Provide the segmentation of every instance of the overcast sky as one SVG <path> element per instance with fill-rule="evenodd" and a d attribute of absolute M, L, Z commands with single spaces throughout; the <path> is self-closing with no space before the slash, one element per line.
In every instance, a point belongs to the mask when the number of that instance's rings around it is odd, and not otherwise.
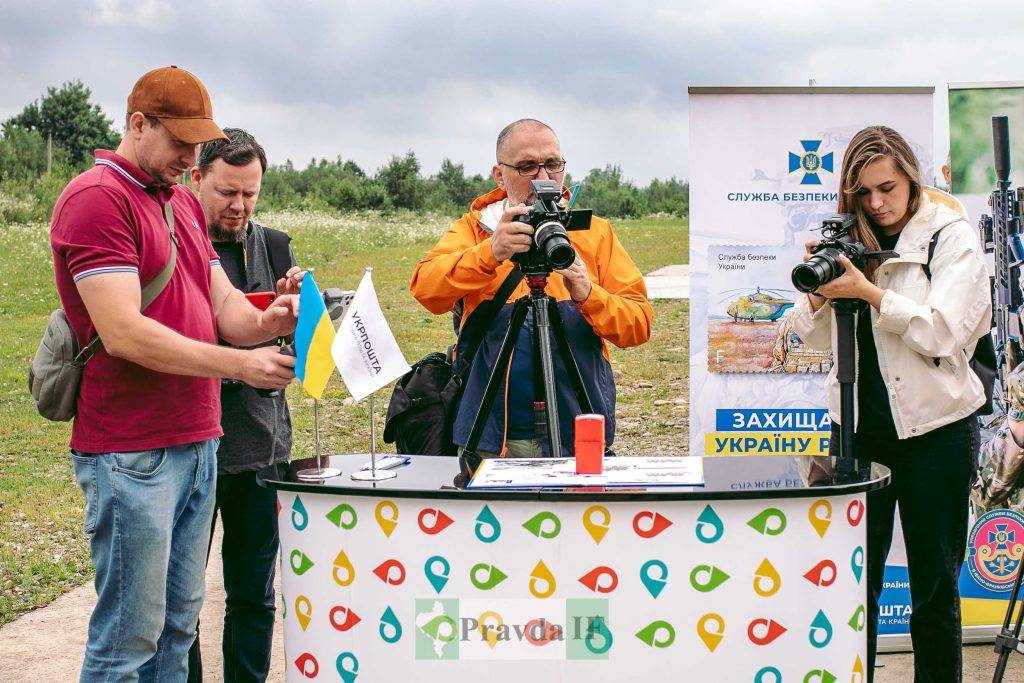
<path fill-rule="evenodd" d="M 445 155 L 465 164 L 467 172 L 488 173 L 493 162 L 493 140 L 503 125 L 524 115 L 545 120 L 558 131 L 570 169 L 578 177 L 594 166 L 618 163 L 626 176 L 644 184 L 653 177 L 687 177 L 687 85 L 806 85 L 810 77 L 823 86 L 876 85 L 935 85 L 936 158 L 943 158 L 947 150 L 947 82 L 1024 80 L 1024 3 L 979 1 L 723 2 L 451 2 L 287 1 L 188 3 L 159 0 L 64 2 L 4 0 L 0 8 L 0 120 L 16 113 L 52 85 L 80 78 L 111 119 L 123 120 L 126 97 L 138 75 L 153 67 L 176 63 L 201 77 L 211 94 L 217 123 L 246 128 L 262 141 L 273 163 L 343 156 L 372 172 L 393 155 L 414 149 L 427 173 L 435 172 Z"/>

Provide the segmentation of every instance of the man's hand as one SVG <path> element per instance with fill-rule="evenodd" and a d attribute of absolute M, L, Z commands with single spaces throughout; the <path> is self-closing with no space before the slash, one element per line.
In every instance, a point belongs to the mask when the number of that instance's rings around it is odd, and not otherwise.
<path fill-rule="evenodd" d="M 276 287 L 276 292 L 278 295 L 295 294 L 299 294 L 301 287 L 301 283 L 304 276 L 305 270 L 298 266 L 294 266 L 286 272 L 285 277 L 277 280 Z"/>
<path fill-rule="evenodd" d="M 258 328 L 267 334 L 268 338 L 286 336 L 294 332 L 299 309 L 299 297 L 293 294 L 278 296 L 265 311 L 260 312 Z"/>
<path fill-rule="evenodd" d="M 296 357 L 282 353 L 278 346 L 269 346 L 245 351 L 246 356 L 242 366 L 239 379 L 246 384 L 255 388 L 272 389 L 285 389 L 295 376 L 293 369 L 296 361 Z"/>
<path fill-rule="evenodd" d="M 577 303 L 583 303 L 590 295 L 592 288 L 591 282 L 587 268 L 581 258 L 577 255 L 576 259 L 572 265 L 565 269 L 553 271 L 563 276 L 567 288 L 572 299 Z"/>
<path fill-rule="evenodd" d="M 514 205 L 506 208 L 499 223 L 496 227 L 491 238 L 491 247 L 494 258 L 499 262 L 503 262 L 517 253 L 524 253 L 528 251 L 532 243 L 533 227 L 528 224 L 512 221 L 517 216 L 528 213 L 528 209 L 525 204 Z"/>

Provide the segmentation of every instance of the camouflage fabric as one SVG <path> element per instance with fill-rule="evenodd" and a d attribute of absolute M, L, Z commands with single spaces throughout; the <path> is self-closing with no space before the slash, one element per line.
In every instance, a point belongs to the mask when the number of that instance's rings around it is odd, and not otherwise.
<path fill-rule="evenodd" d="M 1008 415 L 1011 419 L 1019 421 L 1024 420 L 1024 364 L 1020 364 L 1013 372 L 1008 375 L 1007 380 Z"/>
<path fill-rule="evenodd" d="M 1017 367 L 1007 378 L 1007 409 L 1008 417 L 1000 419 L 992 435 L 983 441 L 980 453 L 978 475 L 972 487 L 971 500 L 977 514 L 998 508 L 1008 508 L 1024 514 L 1024 448 L 1016 443 L 1010 431 L 1009 420 L 1024 421 L 1024 364 Z"/>

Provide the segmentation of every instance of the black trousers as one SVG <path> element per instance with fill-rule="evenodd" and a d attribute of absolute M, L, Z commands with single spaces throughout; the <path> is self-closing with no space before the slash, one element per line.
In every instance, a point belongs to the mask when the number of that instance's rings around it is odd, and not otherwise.
<path fill-rule="evenodd" d="M 214 527 L 219 514 L 223 527 L 222 561 L 226 603 L 222 646 L 223 656 L 223 680 L 227 683 L 265 681 L 269 673 L 275 611 L 274 581 L 279 543 L 275 492 L 258 484 L 255 471 L 236 474 L 218 474 Z M 197 683 L 204 680 L 198 633 L 189 655 L 189 683 Z M 282 465 L 273 466 L 274 472 L 263 472 L 264 476 L 274 474 Z"/>
<path fill-rule="evenodd" d="M 855 457 L 868 459 L 891 468 L 891 484 L 882 490 L 869 493 L 867 499 L 868 679 L 872 681 L 877 643 L 878 601 L 882 588 L 885 563 L 892 541 L 895 508 L 898 503 L 907 557 L 912 607 L 910 626 L 917 682 L 960 681 L 962 676 L 961 621 L 958 581 L 966 545 L 969 488 L 973 469 L 977 421 L 973 416 L 910 439 L 882 438 L 870 433 L 856 433 L 854 440 Z M 838 448 L 839 425 L 833 425 L 832 436 L 833 452 Z"/>

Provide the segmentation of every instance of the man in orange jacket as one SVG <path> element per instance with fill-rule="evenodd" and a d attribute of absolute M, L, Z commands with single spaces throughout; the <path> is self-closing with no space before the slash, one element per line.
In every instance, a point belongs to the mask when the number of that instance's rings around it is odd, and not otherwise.
<path fill-rule="evenodd" d="M 522 119 L 507 126 L 498 136 L 492 176 L 498 188 L 478 198 L 416 266 L 410 285 L 411 294 L 426 308 L 437 315 L 455 311 L 460 325 L 482 301 L 492 298 L 514 265 L 510 258 L 531 248 L 533 227 L 512 220 L 527 212 L 535 200 L 530 181 L 546 179 L 561 183 L 566 171 L 557 136 L 548 125 L 533 119 Z M 640 271 L 620 243 L 607 220 L 595 217 L 589 230 L 567 233 L 578 257 L 570 267 L 553 272 L 544 291 L 558 302 L 568 341 L 581 372 L 594 412 L 605 415 L 606 445 L 613 444 L 615 421 L 615 387 L 606 341 L 623 348 L 641 345 L 650 338 L 653 314 Z M 488 456 L 537 457 L 549 454 L 547 444 L 537 439 L 534 432 L 532 312 L 518 336 L 508 375 L 484 428 L 477 452 Z M 455 419 L 453 441 L 464 447 L 508 325 L 512 306 L 506 302 L 489 327 L 472 362 Z M 555 375 L 563 452 L 555 456 L 573 455 L 573 419 L 581 410 L 560 359 L 555 353 Z M 523 281 L 509 298 L 510 302 L 529 291 Z"/>

